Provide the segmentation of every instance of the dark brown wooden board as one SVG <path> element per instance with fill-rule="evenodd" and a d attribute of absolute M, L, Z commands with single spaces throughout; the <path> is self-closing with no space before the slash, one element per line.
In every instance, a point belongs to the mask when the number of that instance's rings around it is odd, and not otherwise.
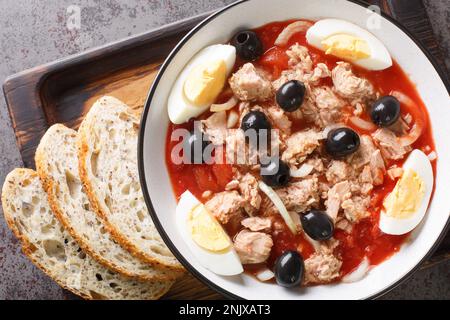
<path fill-rule="evenodd" d="M 184 35 L 209 14 L 208 13 L 185 20 L 136 36 L 19 73 L 8 78 L 4 83 L 3 88 L 18 145 L 25 167 L 34 168 L 34 155 L 36 147 L 47 129 L 54 123 L 62 123 L 76 130 L 83 117 L 97 98 L 106 94 L 119 98 L 140 113 L 148 91 L 160 65 L 171 50 Z M 445 68 L 444 60 L 433 34 L 422 0 L 372 0 L 371 4 L 378 4 L 384 11 L 405 24 L 414 35 L 431 51 L 441 68 Z M 170 299 L 219 299 L 223 298 L 191 276 L 188 276 L 177 282 L 165 298 Z M 423 267 L 430 266 L 450 258 L 450 237 L 447 237 L 430 260 Z"/>

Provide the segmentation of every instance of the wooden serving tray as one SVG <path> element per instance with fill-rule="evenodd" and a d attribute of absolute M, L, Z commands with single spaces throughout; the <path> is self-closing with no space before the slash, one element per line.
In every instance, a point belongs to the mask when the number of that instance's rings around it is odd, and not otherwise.
<path fill-rule="evenodd" d="M 161 28 L 57 61 L 31 69 L 9 77 L 5 82 L 3 88 L 18 145 L 25 167 L 34 168 L 34 154 L 40 140 L 48 128 L 55 123 L 62 123 L 69 127 L 76 129 L 94 101 L 104 95 L 111 95 L 119 98 L 138 112 L 142 110 L 149 89 L 160 65 L 171 50 L 183 36 L 210 13 L 202 15 L 168 25 Z M 422 0 L 380 0 L 371 2 L 380 6 L 384 11 L 405 24 L 428 48 L 441 66 L 445 68 L 444 60 L 434 37 Z M 191 276 L 187 276 L 179 281 L 165 297 L 169 299 L 219 299 L 223 298 Z M 447 237 L 433 256 L 423 267 L 427 267 L 446 259 L 450 259 L 450 237 Z"/>

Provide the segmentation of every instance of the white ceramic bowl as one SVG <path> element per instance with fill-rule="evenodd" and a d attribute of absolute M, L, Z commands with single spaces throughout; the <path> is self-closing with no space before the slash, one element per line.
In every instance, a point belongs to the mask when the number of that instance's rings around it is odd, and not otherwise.
<path fill-rule="evenodd" d="M 238 29 L 259 27 L 269 22 L 303 18 L 314 20 L 331 17 L 347 20 L 366 28 L 370 12 L 363 6 L 356 2 L 343 0 L 282 0 L 272 1 L 250 0 L 235 3 L 210 16 L 190 32 L 178 45 L 166 60 L 150 91 L 143 116 L 139 145 L 139 167 L 142 187 L 147 204 L 157 227 L 169 247 L 184 266 L 203 282 L 222 293 L 234 298 L 258 299 L 360 299 L 376 297 L 392 288 L 412 273 L 433 250 L 444 235 L 449 220 L 450 204 L 450 146 L 448 142 L 450 135 L 450 103 L 448 91 L 425 51 L 404 30 L 388 17 L 379 18 L 380 28 L 371 30 L 386 46 L 391 54 L 416 85 L 419 92 L 429 111 L 438 155 L 436 187 L 434 196 L 425 219 L 415 230 L 407 243 L 403 245 L 399 253 L 372 269 L 366 277 L 359 282 L 347 284 L 343 283 L 300 289 L 286 289 L 278 285 L 262 283 L 247 275 L 228 277 L 219 276 L 202 267 L 196 260 L 182 239 L 176 227 L 175 218 L 176 200 L 169 179 L 164 156 L 166 133 L 169 121 L 167 113 L 167 99 L 173 83 L 184 66 L 196 52 L 208 45 L 227 42 Z"/>

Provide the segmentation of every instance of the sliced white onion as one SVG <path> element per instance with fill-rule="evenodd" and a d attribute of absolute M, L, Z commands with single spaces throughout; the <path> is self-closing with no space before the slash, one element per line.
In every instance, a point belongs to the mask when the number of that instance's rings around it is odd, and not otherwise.
<path fill-rule="evenodd" d="M 400 145 L 404 147 L 409 146 L 416 142 L 419 138 L 421 135 L 423 130 L 423 126 L 419 123 L 415 123 L 412 128 L 407 135 L 400 137 L 399 140 Z"/>
<path fill-rule="evenodd" d="M 237 98 L 233 96 L 228 100 L 228 101 L 222 104 L 212 104 L 210 108 L 210 111 L 213 112 L 217 112 L 226 111 L 232 109 L 238 102 Z"/>
<path fill-rule="evenodd" d="M 306 32 L 313 24 L 307 21 L 297 21 L 292 23 L 285 27 L 281 33 L 278 36 L 274 43 L 274 44 L 278 46 L 287 44 L 287 43 L 292 36 L 296 33 L 301 32 Z"/>
<path fill-rule="evenodd" d="M 269 186 L 264 183 L 265 182 L 260 181 L 258 185 L 259 185 L 259 187 L 269 198 L 272 201 L 287 225 L 293 234 L 296 234 L 298 231 L 296 225 L 289 214 L 286 208 L 281 199 L 275 191 Z"/>
<path fill-rule="evenodd" d="M 370 265 L 368 259 L 365 257 L 358 267 L 352 272 L 351 273 L 346 275 L 342 280 L 342 281 L 346 283 L 350 283 L 359 281 L 364 278 L 367 273 L 369 270 Z"/>
<path fill-rule="evenodd" d="M 377 127 L 372 123 L 355 116 L 351 116 L 349 120 L 352 124 L 359 128 L 363 130 L 369 131 L 373 131 L 377 129 Z"/>
<path fill-rule="evenodd" d="M 336 123 L 338 124 L 334 124 L 326 126 L 321 133 L 322 137 L 322 139 L 327 139 L 328 134 L 331 130 L 344 126 L 344 124 L 340 123 Z"/>
<path fill-rule="evenodd" d="M 239 114 L 237 112 L 233 111 L 231 111 L 228 116 L 227 123 L 227 128 L 232 128 L 238 123 L 239 119 Z"/>
<path fill-rule="evenodd" d="M 260 271 L 256 274 L 256 278 L 261 281 L 264 282 L 268 281 L 274 278 L 274 274 L 271 270 L 267 269 L 265 269 Z"/>
<path fill-rule="evenodd" d="M 305 238 L 313 247 L 315 251 L 316 252 L 320 252 L 320 248 L 321 248 L 320 242 L 313 239 L 307 234 L 304 232 L 303 234 Z"/>
<path fill-rule="evenodd" d="M 428 159 L 431 161 L 433 161 L 437 159 L 437 155 L 435 151 L 432 151 L 432 152 L 428 154 Z"/>
<path fill-rule="evenodd" d="M 300 168 L 296 170 L 290 170 L 290 176 L 296 178 L 302 178 L 307 176 L 312 172 L 314 168 L 312 165 L 308 164 L 304 163 L 306 164 L 302 164 Z"/>
<path fill-rule="evenodd" d="M 424 126 L 422 122 L 420 117 L 415 117 L 415 123 L 412 128 L 407 135 L 404 136 L 398 139 L 401 146 L 405 147 L 410 145 L 417 141 L 422 133 Z M 390 91 L 390 94 L 399 100 L 403 104 L 408 105 L 411 110 L 415 110 L 419 111 L 419 108 L 415 102 L 411 98 L 404 94 L 398 91 Z"/>
<path fill-rule="evenodd" d="M 393 91 L 390 92 L 390 95 L 393 96 L 399 100 L 399 102 L 407 105 L 410 107 L 415 108 L 416 106 L 416 104 L 412 99 L 401 92 L 393 90 Z"/>

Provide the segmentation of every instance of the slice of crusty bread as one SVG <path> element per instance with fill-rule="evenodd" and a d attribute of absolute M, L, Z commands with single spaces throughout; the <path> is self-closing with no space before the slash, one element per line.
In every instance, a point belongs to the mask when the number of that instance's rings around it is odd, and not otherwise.
<path fill-rule="evenodd" d="M 36 152 L 35 159 L 37 170 L 47 194 L 51 208 L 59 220 L 77 241 L 83 250 L 109 269 L 127 276 L 138 278 L 142 280 L 165 280 L 173 278 L 170 270 L 156 269 L 132 255 L 113 240 L 110 234 L 104 228 L 102 219 L 91 209 L 87 196 L 84 191 L 78 172 L 77 141 L 77 132 L 60 124 L 56 124 L 49 128 L 41 140 Z"/>
<path fill-rule="evenodd" d="M 9 226 L 22 243 L 24 253 L 43 271 L 63 287 L 86 299 L 157 299 L 168 291 L 172 283 L 165 281 L 142 282 L 124 277 L 105 268 L 83 252 L 76 242 L 58 221 L 51 211 L 47 200 L 47 196 L 35 171 L 28 169 L 14 169 L 6 178 L 2 191 L 2 201 L 5 218 Z"/>
<path fill-rule="evenodd" d="M 85 117 L 79 129 L 79 163 L 80 175 L 90 200 L 99 215 L 104 219 L 109 230 L 117 242 L 124 246 L 131 252 L 145 261 L 178 271 L 183 271 L 182 267 L 164 243 L 156 229 L 146 207 L 140 186 L 137 165 L 137 143 L 139 127 L 139 120 L 124 103 L 112 97 L 103 97 L 96 102 Z"/>

